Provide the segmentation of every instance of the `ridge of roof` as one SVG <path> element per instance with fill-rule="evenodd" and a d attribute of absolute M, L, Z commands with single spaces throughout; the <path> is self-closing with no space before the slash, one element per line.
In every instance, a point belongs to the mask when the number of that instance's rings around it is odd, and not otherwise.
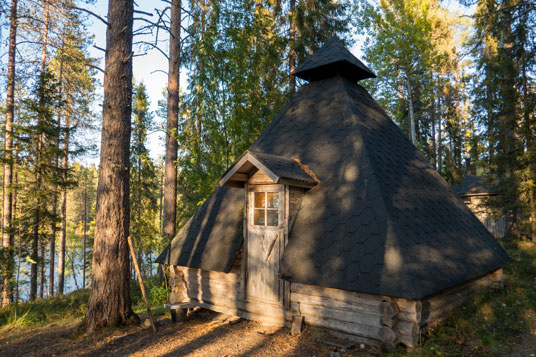
<path fill-rule="evenodd" d="M 334 37 L 327 42 L 316 52 L 310 56 L 301 64 L 296 68 L 292 74 L 298 77 L 311 82 L 324 79 L 338 75 L 342 76 L 351 80 L 357 81 L 369 78 L 375 78 L 376 76 L 373 72 L 348 50 L 345 47 L 338 38 Z"/>
<path fill-rule="evenodd" d="M 400 236 L 399 228 L 396 222 L 392 218 L 390 213 L 387 208 L 387 204 L 383 195 L 379 195 L 377 206 L 381 206 L 380 209 L 387 213 L 386 218 L 387 231 L 392 232 L 394 236 Z M 342 83 L 346 97 L 343 102 L 340 97 L 336 100 L 342 101 L 348 108 L 347 110 L 352 114 L 348 116 L 348 120 L 352 120 L 354 126 L 359 125 L 359 116 L 354 106 L 350 105 L 352 102 L 347 86 L 348 82 L 342 80 Z M 399 263 L 391 261 L 394 260 L 399 259 L 399 253 L 395 251 L 388 251 L 386 250 L 397 249 L 390 246 L 395 246 L 394 242 L 386 241 L 385 245 L 387 261 L 385 262 L 384 269 L 390 269 L 394 268 L 393 265 L 397 265 Z M 403 276 L 399 276 L 399 279 L 408 285 L 399 288 L 405 290 L 404 294 L 408 296 L 415 296 L 419 295 L 410 278 L 406 276 L 407 272 L 403 271 Z M 363 155 L 363 160 L 369 165 L 373 165 L 372 161 L 369 155 L 369 150 L 366 145 L 362 145 L 362 152 L 358 153 Z M 373 179 L 372 184 L 376 186 L 378 191 L 381 191 L 381 187 L 376 172 L 370 176 Z M 364 142 L 364 139 L 359 130 L 349 131 L 349 135 L 354 135 L 358 138 L 359 142 Z M 391 235 L 386 235 L 389 240 Z M 399 295 L 403 294 L 401 291 Z"/>

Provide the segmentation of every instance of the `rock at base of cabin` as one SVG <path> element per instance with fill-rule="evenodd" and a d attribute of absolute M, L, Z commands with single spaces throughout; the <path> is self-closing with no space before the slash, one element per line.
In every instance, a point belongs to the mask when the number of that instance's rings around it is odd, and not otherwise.
<path fill-rule="evenodd" d="M 304 321 L 304 316 L 293 316 L 292 320 L 291 329 L 291 335 L 294 336 L 299 334 L 303 331 Z"/>

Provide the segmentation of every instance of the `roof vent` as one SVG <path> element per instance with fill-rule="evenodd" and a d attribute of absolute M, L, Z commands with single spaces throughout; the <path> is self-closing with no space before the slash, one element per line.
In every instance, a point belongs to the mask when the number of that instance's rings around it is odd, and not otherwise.
<path fill-rule="evenodd" d="M 338 39 L 334 37 L 325 44 L 315 53 L 304 61 L 292 74 L 310 82 L 321 80 L 339 75 L 354 81 L 370 78 L 374 78 L 377 76 L 357 58 L 352 53 L 348 51 Z"/>

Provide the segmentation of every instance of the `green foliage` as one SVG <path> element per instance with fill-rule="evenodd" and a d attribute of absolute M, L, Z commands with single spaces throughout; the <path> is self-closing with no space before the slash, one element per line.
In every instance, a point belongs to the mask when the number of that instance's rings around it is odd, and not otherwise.
<path fill-rule="evenodd" d="M 159 177 L 159 171 L 150 156 L 147 147 L 147 136 L 155 127 L 152 113 L 148 110 L 150 105 L 144 84 L 140 83 L 133 88 L 133 113 L 131 140 L 130 165 L 130 235 L 135 243 L 138 261 L 144 277 L 146 268 L 152 269 L 151 253 L 163 249 L 159 229 L 159 220 L 158 199 L 160 194 Z"/>
<path fill-rule="evenodd" d="M 476 76 L 473 88 L 474 101 L 473 110 L 474 116 L 481 125 L 480 137 L 487 145 L 481 153 L 481 160 L 489 169 L 489 180 L 496 184 L 499 195 L 490 201 L 491 205 L 503 212 L 509 220 L 509 234 L 514 236 L 518 234 L 524 217 L 531 216 L 532 227 L 525 226 L 536 236 L 536 190 L 534 184 L 536 180 L 536 95 L 534 78 L 530 74 L 536 70 L 536 47 L 532 39 L 536 36 L 536 19 L 531 2 L 499 1 L 479 1 L 476 11 L 474 31 L 471 41 L 472 54 L 475 58 Z"/>
<path fill-rule="evenodd" d="M 261 134 L 287 100 L 290 79 L 286 55 L 290 50 L 288 36 L 290 20 L 295 24 L 297 37 L 294 48 L 299 58 L 305 58 L 335 34 L 343 37 L 348 31 L 346 17 L 347 7 L 346 3 L 318 0 L 297 1 L 294 13 L 288 14 L 289 2 L 241 0 L 190 2 L 191 24 L 184 52 L 184 59 L 189 76 L 188 90 L 181 100 L 181 111 L 177 136 L 179 144 L 178 176 L 178 223 L 182 226 L 215 187 L 217 178 Z"/>
<path fill-rule="evenodd" d="M 380 1 L 376 6 L 367 1 L 358 1 L 356 7 L 355 26 L 365 34 L 365 59 L 379 77 L 366 82 L 376 99 L 382 104 L 404 132 L 410 137 L 410 107 L 414 109 L 415 141 L 416 145 L 445 177 L 451 183 L 459 184 L 461 180 L 462 158 L 464 152 L 463 137 L 471 131 L 464 131 L 468 120 L 468 99 L 464 89 L 464 83 L 468 80 L 464 70 L 467 64 L 461 61 L 462 54 L 459 49 L 467 23 L 445 9 L 439 0 L 399 0 L 395 1 Z"/>
<path fill-rule="evenodd" d="M 160 307 L 168 302 L 169 292 L 166 286 L 166 282 L 161 278 L 156 276 L 154 277 L 146 278 L 145 277 L 143 281 L 149 303 L 152 308 Z M 137 310 L 145 310 L 145 305 L 144 300 L 141 291 L 141 289 L 138 283 L 133 281 L 131 287 L 131 297 L 133 306 Z"/>
<path fill-rule="evenodd" d="M 89 296 L 89 289 L 82 289 L 62 296 L 20 304 L 13 304 L 0 309 L 0 326 L 10 325 L 11 326 L 24 326 L 41 325 L 66 319 L 79 318 L 83 317 L 86 313 Z"/>

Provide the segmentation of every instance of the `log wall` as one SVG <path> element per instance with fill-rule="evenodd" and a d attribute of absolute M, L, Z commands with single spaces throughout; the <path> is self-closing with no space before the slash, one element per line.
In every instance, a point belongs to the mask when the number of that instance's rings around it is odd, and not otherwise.
<path fill-rule="evenodd" d="M 172 267 L 170 282 L 172 289 L 170 303 L 190 302 L 198 306 L 220 312 L 279 326 L 288 325 L 294 315 L 303 315 L 307 325 L 323 328 L 340 334 L 358 341 L 374 345 L 384 344 L 390 346 L 401 344 L 410 347 L 417 346 L 420 334 L 441 321 L 455 308 L 488 287 L 502 288 L 502 268 L 481 278 L 444 291 L 419 301 L 360 293 L 296 283 L 290 284 L 290 306 L 286 308 L 261 302 L 247 301 L 240 297 L 241 276 L 240 271 L 240 262 L 234 264 L 230 273 L 212 272 L 183 267 Z"/>
<path fill-rule="evenodd" d="M 489 287 L 496 289 L 503 289 L 503 278 L 502 269 L 498 269 L 493 272 L 485 276 L 472 281 L 446 290 L 440 293 L 424 298 L 422 301 L 420 328 L 424 331 L 436 325 L 447 317 L 451 311 L 474 297 L 485 289 Z"/>

